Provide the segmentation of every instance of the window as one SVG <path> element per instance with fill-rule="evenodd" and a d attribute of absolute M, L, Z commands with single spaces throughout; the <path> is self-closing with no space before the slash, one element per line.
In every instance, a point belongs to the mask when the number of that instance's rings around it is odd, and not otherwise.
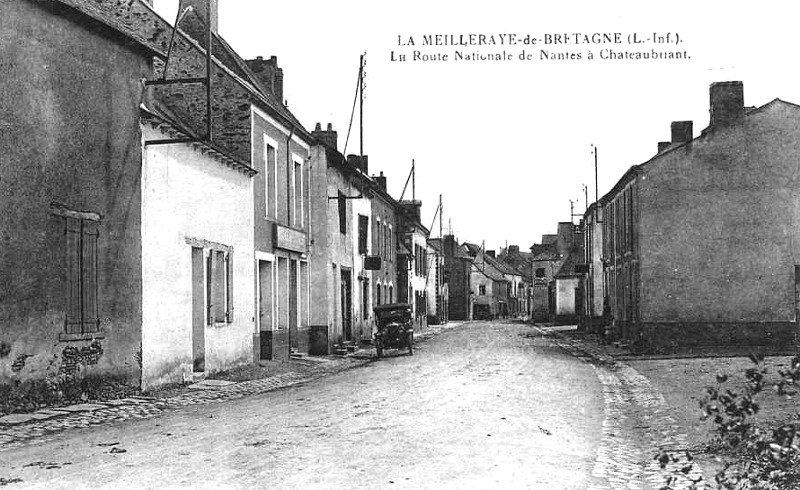
<path fill-rule="evenodd" d="M 296 228 L 302 228 L 304 223 L 303 220 L 303 171 L 302 164 L 298 159 L 294 159 L 294 177 L 293 200 L 293 223 Z"/>
<path fill-rule="evenodd" d="M 78 334 L 99 332 L 98 290 L 97 271 L 98 258 L 97 249 L 99 220 L 73 216 L 65 216 L 66 254 L 66 309 L 65 334 Z"/>
<path fill-rule="evenodd" d="M 364 255 L 368 254 L 367 240 L 369 217 L 362 215 L 358 215 L 358 253 Z"/>
<path fill-rule="evenodd" d="M 222 250 L 210 249 L 206 260 L 206 317 L 208 325 L 213 325 L 217 323 L 229 323 L 233 321 L 232 261 L 231 263 L 232 252 L 226 252 Z"/>
<path fill-rule="evenodd" d="M 266 206 L 265 216 L 269 218 L 277 218 L 276 186 L 277 158 L 277 151 L 276 153 L 277 143 L 266 138 L 264 153 L 264 158 L 265 170 L 264 174 L 265 184 L 265 202 Z"/>
<path fill-rule="evenodd" d="M 373 232 L 374 240 L 376 245 L 377 255 L 383 257 L 383 253 L 382 230 L 380 219 L 376 217 L 375 228 Z"/>
<path fill-rule="evenodd" d="M 376 303 L 377 305 L 381 305 L 381 286 L 382 285 L 378 284 L 376 286 Z"/>
<path fill-rule="evenodd" d="M 543 268 L 537 268 L 535 273 L 535 277 L 540 278 L 545 277 L 545 269 Z"/>
<path fill-rule="evenodd" d="M 390 285 L 388 291 L 388 296 L 387 301 L 388 299 L 389 303 L 393 302 L 393 287 L 394 286 Z"/>
<path fill-rule="evenodd" d="M 394 252 L 395 248 L 393 244 L 394 244 L 394 237 L 392 227 L 390 223 L 388 230 L 388 236 L 389 248 L 388 252 L 387 261 L 392 262 L 393 260 Z"/>
<path fill-rule="evenodd" d="M 383 252 L 383 256 L 387 258 L 387 261 L 389 256 L 388 250 L 389 250 L 388 228 L 387 224 L 385 222 L 383 225 L 383 246 L 384 244 Z"/>
<path fill-rule="evenodd" d="M 338 191 L 338 209 L 339 225 L 340 233 L 345 234 L 347 233 L 347 221 L 346 217 L 347 203 L 345 195 L 340 191 Z"/>
<path fill-rule="evenodd" d="M 479 295 L 486 295 L 486 286 L 482 284 L 483 285 L 479 285 Z"/>

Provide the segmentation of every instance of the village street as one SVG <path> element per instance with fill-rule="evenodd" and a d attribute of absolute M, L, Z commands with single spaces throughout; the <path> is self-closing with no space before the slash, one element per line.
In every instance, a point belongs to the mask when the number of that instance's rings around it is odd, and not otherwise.
<path fill-rule="evenodd" d="M 27 442 L 19 447 L 0 449 L 0 476 L 14 488 L 397 488 L 657 488 L 662 480 L 652 459 L 656 445 L 670 440 L 675 429 L 661 413 L 664 398 L 650 388 L 646 380 L 625 366 L 607 367 L 601 360 L 574 349 L 568 340 L 546 335 L 539 328 L 520 323 L 470 322 L 420 343 L 413 354 L 389 351 L 386 358 L 308 383 L 220 403 L 188 406 L 150 418 L 110 423 L 65 431 Z"/>

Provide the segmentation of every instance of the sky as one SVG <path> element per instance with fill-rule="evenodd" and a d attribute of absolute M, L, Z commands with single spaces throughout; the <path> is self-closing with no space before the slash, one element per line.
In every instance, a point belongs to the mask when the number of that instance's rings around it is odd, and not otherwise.
<path fill-rule="evenodd" d="M 432 220 L 441 194 L 445 233 L 451 230 L 460 241 L 484 242 L 489 250 L 517 244 L 524 251 L 574 214 L 582 214 L 597 192 L 601 198 L 631 166 L 643 163 L 655 155 L 658 141 L 669 141 L 671 121 L 693 120 L 695 138 L 708 124 L 708 89 L 712 82 L 738 80 L 744 83 L 745 106 L 761 106 L 776 98 L 800 104 L 800 72 L 797 57 L 796 21 L 800 8 L 791 2 L 764 1 L 756 2 L 684 1 L 654 2 L 573 0 L 569 2 L 410 0 L 395 3 L 356 0 L 287 2 L 219 0 L 219 33 L 244 59 L 275 56 L 284 72 L 284 96 L 291 111 L 310 132 L 317 122 L 332 123 L 339 136 L 339 151 L 344 150 L 356 91 L 360 55 L 366 58 L 363 116 L 363 145 L 371 174 L 385 173 L 390 194 L 399 199 L 413 162 L 416 168 L 414 197 L 422 202 L 422 222 L 438 237 L 440 222 Z M 607 52 L 686 52 L 685 59 L 602 59 Z M 154 0 L 155 10 L 172 24 L 179 0 Z M 360 152 L 358 111 L 357 107 L 345 153 Z M 425 45 L 425 35 L 435 42 L 437 34 L 441 44 L 460 39 L 479 41 L 480 34 L 496 44 Z M 500 55 L 501 61 L 457 59 L 456 50 L 463 55 Z M 610 42 L 592 43 L 594 33 L 605 34 Z M 598 176 L 595 188 L 594 148 L 597 152 Z M 570 44 L 555 43 L 557 37 L 569 39 Z M 524 44 L 525 38 L 536 40 L 536 45 Z M 410 184 L 403 199 L 412 198 Z"/>

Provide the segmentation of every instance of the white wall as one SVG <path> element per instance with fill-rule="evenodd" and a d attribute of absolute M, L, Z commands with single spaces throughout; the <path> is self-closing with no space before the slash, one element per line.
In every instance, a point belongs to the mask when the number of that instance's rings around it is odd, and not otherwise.
<path fill-rule="evenodd" d="M 254 324 L 254 241 L 252 180 L 248 175 L 225 165 L 215 158 L 186 144 L 171 144 L 144 147 L 142 168 L 142 258 L 143 276 L 142 383 L 144 389 L 166 383 L 181 382 L 192 372 L 192 283 L 191 246 L 186 239 L 213 242 L 233 249 L 233 291 L 234 309 L 233 322 L 205 326 L 205 373 L 216 371 L 252 361 Z M 168 137 L 148 124 L 143 124 L 143 141 Z"/>
<path fill-rule="evenodd" d="M 556 315 L 572 315 L 576 313 L 575 306 L 575 289 L 578 287 L 579 279 L 575 278 L 561 279 L 556 279 Z"/>

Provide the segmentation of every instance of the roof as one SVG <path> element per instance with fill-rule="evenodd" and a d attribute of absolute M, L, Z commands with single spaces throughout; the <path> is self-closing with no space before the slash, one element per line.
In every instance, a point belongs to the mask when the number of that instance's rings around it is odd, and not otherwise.
<path fill-rule="evenodd" d="M 474 257 L 474 261 L 473 265 L 481 272 L 488 277 L 494 280 L 508 280 L 503 276 L 506 274 L 519 275 L 517 272 L 511 269 L 501 262 L 487 254 L 481 251 L 482 247 L 480 247 L 476 244 L 466 242 L 462 245 L 467 249 L 468 253 Z"/>
<path fill-rule="evenodd" d="M 536 255 L 531 259 L 535 262 L 546 261 L 555 261 L 562 257 L 561 255 L 555 252 L 551 251 L 546 251 Z"/>
<path fill-rule="evenodd" d="M 706 139 L 712 132 L 714 128 L 709 126 L 701 131 L 700 135 L 690 140 L 680 143 L 673 144 L 668 148 L 656 154 L 651 158 L 640 164 L 631 166 L 610 190 L 600 198 L 600 204 L 603 205 L 609 202 L 623 187 L 640 173 L 647 167 L 654 163 L 659 161 L 664 156 L 687 146 L 691 145 L 696 141 Z M 758 107 L 745 109 L 744 117 L 748 117 L 762 112 L 775 105 L 779 104 L 796 109 L 800 109 L 800 105 L 784 101 L 777 97 L 768 103 Z"/>
<path fill-rule="evenodd" d="M 86 15 L 131 39 L 160 57 L 165 59 L 168 46 L 168 35 L 171 31 L 171 27 L 147 4 L 140 0 L 121 1 L 117 0 L 55 0 L 59 3 L 72 8 Z"/>
<path fill-rule="evenodd" d="M 172 118 L 159 110 L 142 104 L 140 107 L 142 122 L 151 124 L 155 128 L 159 129 L 169 134 L 171 138 L 196 137 L 190 131 L 184 128 L 178 123 L 174 122 Z M 257 171 L 245 163 L 230 155 L 230 153 L 208 142 L 200 141 L 195 141 L 188 143 L 202 148 L 212 156 L 222 163 L 236 170 L 241 171 L 251 176 L 255 175 Z"/>
<path fill-rule="evenodd" d="M 561 265 L 559 269 L 554 275 L 555 278 L 560 278 L 571 277 L 576 275 L 575 270 L 575 266 L 579 261 L 579 254 L 574 252 L 570 252 L 565 259 Z"/>
<path fill-rule="evenodd" d="M 300 130 L 307 139 L 311 138 L 310 134 L 297 119 L 280 100 L 276 100 L 275 94 L 262 83 L 258 76 L 248 67 L 246 62 L 216 31 L 212 36 L 212 45 L 211 50 L 213 55 L 217 59 L 234 74 L 243 81 L 246 82 L 245 86 L 253 95 L 257 95 L 262 102 L 288 120 L 295 128 Z M 201 34 L 203 29 L 202 19 L 193 15 L 185 15 L 178 26 L 178 32 L 182 32 L 193 39 L 197 44 L 198 49 L 205 53 L 205 43 L 199 41 L 205 37 Z"/>

